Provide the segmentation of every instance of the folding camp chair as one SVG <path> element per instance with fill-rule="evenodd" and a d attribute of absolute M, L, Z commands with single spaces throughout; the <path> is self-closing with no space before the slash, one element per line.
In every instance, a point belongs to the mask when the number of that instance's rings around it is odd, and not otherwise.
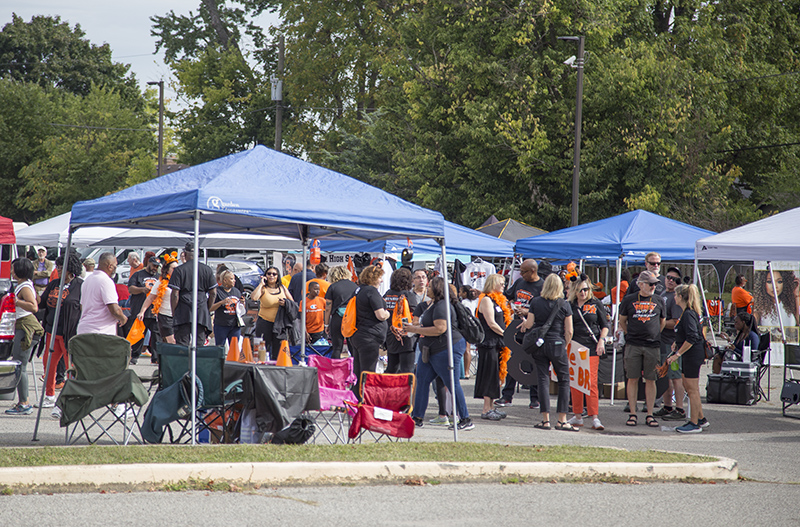
<path fill-rule="evenodd" d="M 320 410 L 308 412 L 308 416 L 314 421 L 316 433 L 311 441 L 315 443 L 320 437 L 331 444 L 342 443 L 347 443 L 347 431 L 351 418 L 355 413 L 354 407 L 359 403 L 351 389 L 356 380 L 353 370 L 353 358 L 332 359 L 312 354 L 308 356 L 308 366 L 317 368 L 320 397 Z"/>
<path fill-rule="evenodd" d="M 361 442 L 364 433 L 369 433 L 376 442 L 385 437 L 389 440 L 409 439 L 414 435 L 415 426 L 411 414 L 415 389 L 416 379 L 414 374 L 380 374 L 372 372 L 362 372 L 360 393 L 362 402 L 356 406 L 356 413 L 352 420 L 349 432 L 349 440 Z"/>
<path fill-rule="evenodd" d="M 770 364 L 770 352 L 771 348 L 770 333 L 768 332 L 765 334 L 759 335 L 760 339 L 758 349 L 752 351 L 752 361 L 758 365 L 756 379 L 754 380 L 756 393 L 756 403 L 762 399 L 769 401 L 769 391 L 762 388 L 761 384 L 764 376 L 768 376 L 768 385 L 770 381 L 770 374 L 769 370 Z"/>
<path fill-rule="evenodd" d="M 232 413 L 236 401 L 226 401 L 226 391 L 223 385 L 223 369 L 226 357 L 224 348 L 219 346 L 197 347 L 196 358 L 196 376 L 203 389 L 203 401 L 197 400 L 196 411 L 197 434 L 208 431 L 210 441 L 230 442 L 232 431 L 229 426 L 234 421 Z M 189 347 L 161 342 L 157 346 L 159 361 L 159 391 L 167 388 L 180 381 L 191 368 Z M 170 424 L 168 431 L 171 443 L 191 442 L 192 434 L 191 414 L 185 419 L 180 419 L 175 422 L 179 429 L 176 433 Z"/>
<path fill-rule="evenodd" d="M 66 427 L 66 444 L 73 444 L 81 437 L 85 437 L 89 443 L 94 443 L 105 435 L 115 444 L 121 444 L 112 434 L 112 428 L 118 425 L 122 426 L 122 444 L 128 444 L 131 438 L 142 443 L 138 417 L 140 408 L 149 401 L 147 391 L 134 371 L 128 369 L 131 351 L 128 341 L 116 336 L 100 334 L 80 334 L 69 340 L 68 349 L 74 366 L 56 403 L 62 412 L 60 423 L 62 427 Z M 98 427 L 101 432 L 92 439 L 89 431 Z M 74 424 L 70 433 L 69 424 Z M 134 432 L 139 428 L 139 436 Z M 95 410 L 101 410 L 98 415 Z"/>

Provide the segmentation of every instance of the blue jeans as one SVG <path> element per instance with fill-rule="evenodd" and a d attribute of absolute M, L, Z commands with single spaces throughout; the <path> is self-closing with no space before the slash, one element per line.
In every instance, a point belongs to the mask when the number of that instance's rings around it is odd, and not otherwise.
<path fill-rule="evenodd" d="M 412 417 L 423 418 L 428 404 L 431 383 L 435 380 L 437 376 L 442 378 L 448 387 L 450 383 L 449 364 L 447 349 L 430 356 L 428 363 L 418 362 L 416 371 L 417 385 L 413 412 Z M 469 415 L 464 396 L 458 376 L 455 374 L 455 403 L 459 419 L 467 418 Z M 466 349 L 466 341 L 462 339 L 453 346 L 454 371 L 459 371 L 461 362 Z"/>
<path fill-rule="evenodd" d="M 230 342 L 232 337 L 237 337 L 237 339 L 241 339 L 241 329 L 237 326 L 216 326 L 215 324 L 214 328 L 215 346 L 223 346 L 226 341 Z"/>

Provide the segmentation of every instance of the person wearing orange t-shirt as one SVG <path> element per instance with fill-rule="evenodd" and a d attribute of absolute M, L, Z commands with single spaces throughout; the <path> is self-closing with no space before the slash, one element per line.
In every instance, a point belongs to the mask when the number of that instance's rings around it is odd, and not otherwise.
<path fill-rule="evenodd" d="M 329 267 L 325 263 L 321 263 L 316 265 L 315 270 L 316 278 L 314 278 L 308 282 L 309 286 L 312 283 L 317 283 L 320 285 L 320 289 L 319 296 L 323 299 L 325 299 L 326 293 L 330 285 L 330 283 L 326 280 Z M 308 284 L 307 286 L 307 293 L 308 291 Z"/>
<path fill-rule="evenodd" d="M 627 269 L 623 269 L 621 273 L 621 279 L 619 287 L 620 291 L 619 300 L 620 304 L 626 293 L 631 279 L 629 273 Z M 611 304 L 614 305 L 617 301 L 616 290 L 617 292 L 617 286 L 614 286 L 611 290 Z"/>
<path fill-rule="evenodd" d="M 324 314 L 326 306 L 325 299 L 320 296 L 320 286 L 318 282 L 308 282 L 308 293 L 305 300 L 301 304 L 300 309 L 306 309 L 306 339 L 309 344 L 315 342 L 325 336 L 324 329 Z"/>
<path fill-rule="evenodd" d="M 752 311 L 753 296 L 743 288 L 747 282 L 746 276 L 740 274 L 735 277 L 735 286 L 732 291 L 731 296 L 731 300 L 732 306 L 735 306 L 735 312 L 730 314 L 733 316 L 744 312 L 751 313 Z"/>

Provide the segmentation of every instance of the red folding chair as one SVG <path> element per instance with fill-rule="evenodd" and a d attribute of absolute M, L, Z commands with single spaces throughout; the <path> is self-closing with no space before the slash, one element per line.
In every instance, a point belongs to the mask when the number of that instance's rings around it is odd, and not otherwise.
<path fill-rule="evenodd" d="M 414 435 L 415 426 L 411 415 L 416 382 L 415 375 L 410 373 L 404 374 L 380 374 L 372 372 L 362 372 L 360 393 L 362 402 L 356 406 L 356 413 L 352 420 L 349 432 L 349 438 L 353 441 L 361 442 L 364 434 L 368 433 L 374 438 L 376 442 L 385 437 L 389 440 L 409 439 Z"/>

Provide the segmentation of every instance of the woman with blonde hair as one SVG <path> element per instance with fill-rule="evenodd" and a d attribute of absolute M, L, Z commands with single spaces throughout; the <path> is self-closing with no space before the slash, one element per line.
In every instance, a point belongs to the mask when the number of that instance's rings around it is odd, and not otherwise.
<path fill-rule="evenodd" d="M 675 428 L 678 433 L 699 433 L 710 424 L 704 416 L 701 402 L 699 386 L 699 375 L 700 369 L 705 359 L 705 350 L 703 330 L 700 318 L 701 308 L 700 295 L 697 288 L 694 284 L 678 286 L 675 290 L 675 301 L 684 311 L 675 326 L 675 341 L 672 346 L 673 354 L 669 356 L 667 360 L 670 364 L 682 357 L 682 370 L 683 384 L 690 400 L 690 420 L 682 426 Z"/>
<path fill-rule="evenodd" d="M 588 416 L 592 419 L 592 429 L 599 430 L 605 430 L 599 418 L 599 396 L 597 386 L 597 381 L 600 356 L 605 355 L 605 338 L 610 330 L 605 310 L 601 302 L 592 294 L 593 284 L 586 274 L 582 274 L 572 281 L 568 297 L 573 314 L 574 341 L 590 350 L 590 373 L 591 381 L 590 394 L 586 395 L 575 388 L 571 389 L 574 416 L 567 422 L 574 426 L 583 426 L 583 402 L 585 396 Z"/>
<path fill-rule="evenodd" d="M 551 427 L 549 418 L 550 410 L 550 400 L 545 394 L 549 393 L 550 371 L 551 364 L 558 380 L 557 418 L 556 429 L 566 431 L 580 431 L 566 420 L 569 406 L 570 386 L 569 363 L 566 344 L 571 341 L 573 333 L 573 319 L 571 306 L 563 298 L 563 282 L 557 274 L 551 274 L 545 280 L 541 295 L 531 301 L 529 314 L 520 327 L 523 332 L 535 328 L 544 326 L 552 311 L 557 310 L 548 331 L 542 338 L 544 343 L 533 351 L 533 356 L 537 371 L 539 392 L 542 396 L 539 401 L 542 420 L 533 427 L 548 431 Z"/>
<path fill-rule="evenodd" d="M 359 276 L 360 287 L 356 294 L 356 332 L 348 340 L 348 345 L 354 360 L 354 372 L 359 380 L 358 394 L 360 390 L 360 378 L 363 371 L 376 371 L 380 346 L 385 342 L 390 314 L 384 300 L 376 287 L 381 283 L 384 272 L 380 265 L 372 265 L 364 268 Z"/>
<path fill-rule="evenodd" d="M 325 326 L 331 341 L 331 358 L 341 358 L 344 342 L 344 338 L 341 331 L 342 318 L 348 301 L 354 294 L 358 286 L 352 279 L 352 273 L 344 266 L 337 266 L 329 269 L 328 276 L 330 284 L 326 294 L 326 309 L 324 317 Z"/>
<path fill-rule="evenodd" d="M 503 294 L 505 283 L 504 276 L 497 274 L 492 274 L 487 278 L 478 302 L 477 317 L 484 331 L 484 340 L 477 345 L 478 355 L 478 364 L 474 389 L 474 398 L 483 400 L 482 419 L 497 421 L 505 417 L 504 413 L 493 408 L 493 400 L 500 398 L 500 383 L 501 371 L 508 360 L 508 356 L 503 357 L 502 353 L 505 348 L 503 341 L 504 332 L 513 317 L 506 298 Z"/>

